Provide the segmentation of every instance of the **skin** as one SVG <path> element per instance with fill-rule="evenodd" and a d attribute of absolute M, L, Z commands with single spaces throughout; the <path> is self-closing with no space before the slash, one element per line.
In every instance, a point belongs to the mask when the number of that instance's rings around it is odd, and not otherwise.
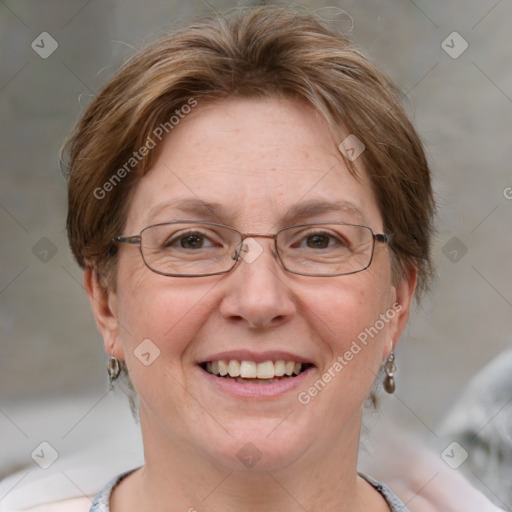
<path fill-rule="evenodd" d="M 392 280 L 388 247 L 378 243 L 370 268 L 356 274 L 326 278 L 299 276 L 285 271 L 273 253 L 273 240 L 259 238 L 263 252 L 252 264 L 242 261 L 228 274 L 190 279 L 157 275 L 146 267 L 136 246 L 120 246 L 115 289 L 103 290 L 93 269 L 85 271 L 85 284 L 107 352 L 125 360 L 139 397 L 146 465 L 122 481 L 111 498 L 111 511 L 162 510 L 171 502 L 174 510 L 223 512 L 267 510 L 284 511 L 388 511 L 382 496 L 356 474 L 357 456 L 363 403 L 370 391 L 380 367 L 397 342 L 407 321 L 416 281 L 415 271 L 396 284 Z M 165 138 L 154 167 L 139 183 L 132 198 L 123 235 L 134 235 L 150 224 L 181 219 L 199 218 L 223 223 L 244 232 L 268 233 L 293 223 L 330 221 L 360 223 L 371 227 L 375 233 L 383 233 L 383 220 L 363 169 L 359 164 L 357 178 L 351 175 L 337 147 L 341 135 L 334 136 L 323 118 L 299 100 L 235 98 L 201 105 Z M 282 350 L 302 356 L 315 364 L 301 388 L 274 398 L 236 398 L 214 389 L 196 364 L 214 353 L 242 349 L 253 351 Z M 402 306 L 400 312 L 306 405 L 299 404 L 296 394 L 310 387 L 350 346 L 359 333 L 372 325 L 397 302 Z M 359 216 L 344 211 L 323 213 L 303 219 L 285 217 L 292 206 L 319 199 L 335 205 L 347 200 L 358 208 Z M 176 199 L 199 199 L 222 204 L 225 213 L 215 218 L 173 208 Z M 148 337 L 160 349 L 160 356 L 147 367 L 133 355 L 137 346 Z M 246 469 L 236 453 L 251 442 L 262 456 L 255 466 Z M 170 202 L 152 216 L 152 209 Z"/>

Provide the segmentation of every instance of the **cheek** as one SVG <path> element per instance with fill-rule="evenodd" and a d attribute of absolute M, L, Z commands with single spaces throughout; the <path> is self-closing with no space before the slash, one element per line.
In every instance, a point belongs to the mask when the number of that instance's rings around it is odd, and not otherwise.
<path fill-rule="evenodd" d="M 325 325 L 324 331 L 334 337 L 334 343 L 343 346 L 348 341 L 347 336 L 351 338 L 373 325 L 386 310 L 390 303 L 390 286 L 377 285 L 375 281 L 370 274 L 365 275 L 362 273 L 351 276 L 340 276 L 344 281 L 328 283 L 312 292 L 311 288 L 307 293 L 307 307 L 319 320 L 319 325 Z"/>
<path fill-rule="evenodd" d="M 118 316 L 120 327 L 120 339 L 128 368 L 135 384 L 139 377 L 144 378 L 148 373 L 145 369 L 151 367 L 151 373 L 168 371 L 180 379 L 182 372 L 182 361 L 187 358 L 187 353 L 193 346 L 193 341 L 211 313 L 211 307 L 205 298 L 207 290 L 163 276 L 159 276 L 143 269 L 134 273 L 127 286 L 119 290 Z"/>
<path fill-rule="evenodd" d="M 310 294 L 309 312 L 308 316 L 310 325 L 314 325 L 318 343 L 322 344 L 320 350 L 324 355 L 321 366 L 318 370 L 315 380 L 299 391 L 298 399 L 307 412 L 315 410 L 325 420 L 326 430 L 330 430 L 332 435 L 338 435 L 346 425 L 348 418 L 357 417 L 372 388 L 381 366 L 384 347 L 387 340 L 387 324 L 381 318 L 387 311 L 387 296 L 384 292 L 380 294 L 366 281 L 372 281 L 371 276 L 358 279 L 343 276 L 347 281 L 337 287 L 325 286 L 314 297 Z"/>
<path fill-rule="evenodd" d="M 201 300 L 205 293 L 196 293 L 191 288 L 184 290 L 181 285 L 173 287 L 171 282 L 165 282 L 163 287 L 156 276 L 156 280 L 149 279 L 123 294 L 124 298 L 119 308 L 119 318 L 125 328 L 121 329 L 121 341 L 124 351 L 124 356 L 130 378 L 136 390 L 142 411 L 166 411 L 167 417 L 175 417 L 185 414 L 187 410 L 196 410 L 197 405 L 186 390 L 186 380 L 187 370 L 194 359 L 192 353 L 197 334 L 208 318 L 207 308 Z"/>

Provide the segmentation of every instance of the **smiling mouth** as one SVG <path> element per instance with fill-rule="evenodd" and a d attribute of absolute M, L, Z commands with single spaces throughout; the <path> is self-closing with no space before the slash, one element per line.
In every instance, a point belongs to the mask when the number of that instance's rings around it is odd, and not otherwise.
<path fill-rule="evenodd" d="M 307 363 L 300 363 L 292 361 L 286 361 L 282 360 L 258 362 L 242 360 L 220 360 L 216 361 L 209 361 L 199 364 L 202 369 L 214 376 L 231 380 L 241 383 L 262 384 L 268 384 L 295 377 L 314 365 Z"/>

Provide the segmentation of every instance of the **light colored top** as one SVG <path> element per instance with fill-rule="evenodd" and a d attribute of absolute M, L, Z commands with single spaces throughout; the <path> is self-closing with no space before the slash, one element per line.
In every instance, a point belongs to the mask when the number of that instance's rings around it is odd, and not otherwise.
<path fill-rule="evenodd" d="M 387 485 L 383 484 L 364 474 L 359 474 L 381 494 L 388 504 L 391 512 L 410 512 L 405 505 Z M 132 472 L 122 474 L 111 480 L 99 494 L 95 498 L 88 512 L 110 512 L 109 502 L 111 494 L 115 486 L 126 476 Z"/>

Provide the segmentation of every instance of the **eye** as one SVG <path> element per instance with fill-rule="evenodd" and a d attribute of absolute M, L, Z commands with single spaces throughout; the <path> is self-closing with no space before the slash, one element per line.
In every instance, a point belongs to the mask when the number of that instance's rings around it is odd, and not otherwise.
<path fill-rule="evenodd" d="M 332 232 L 322 231 L 310 232 L 298 239 L 296 243 L 292 244 L 292 247 L 296 248 L 323 249 L 346 248 L 348 245 L 347 241 L 340 235 Z"/>
<path fill-rule="evenodd" d="M 329 236 L 324 234 L 317 234 L 306 237 L 306 243 L 309 248 L 327 248 L 330 244 L 331 241 Z"/>
<path fill-rule="evenodd" d="M 197 231 L 190 231 L 186 232 L 181 232 L 174 235 L 165 241 L 164 246 L 166 248 L 170 248 L 192 250 L 214 247 L 216 244 L 204 233 Z"/>

